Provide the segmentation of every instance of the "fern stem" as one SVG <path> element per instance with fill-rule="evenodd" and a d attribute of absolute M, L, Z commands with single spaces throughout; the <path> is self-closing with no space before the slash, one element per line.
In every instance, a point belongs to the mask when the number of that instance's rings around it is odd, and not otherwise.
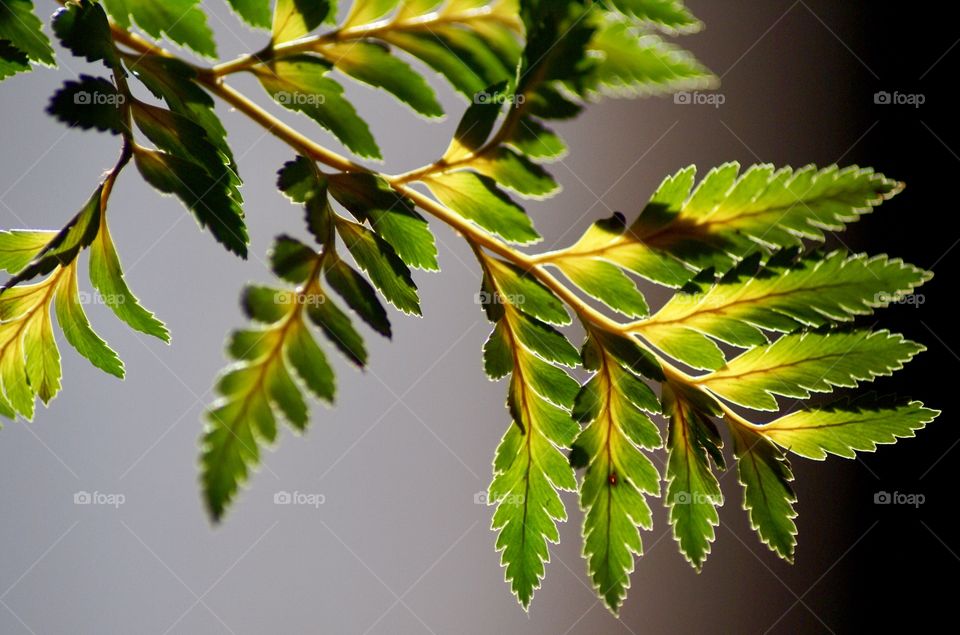
<path fill-rule="evenodd" d="M 497 22 L 515 30 L 521 29 L 519 23 L 495 11 L 494 7 L 485 6 L 453 13 L 435 11 L 424 15 L 406 19 L 385 19 L 367 24 L 343 28 L 337 28 L 327 32 L 303 37 L 276 45 L 269 45 L 258 54 L 246 54 L 232 60 L 216 65 L 208 71 L 214 76 L 219 77 L 249 70 L 254 66 L 270 60 L 306 53 L 323 53 L 323 47 L 330 44 L 380 38 L 391 32 L 418 31 L 430 32 L 431 28 L 484 21 Z"/>
<path fill-rule="evenodd" d="M 319 144 L 282 121 L 223 81 L 214 68 L 191 65 L 197 72 L 197 80 L 212 93 L 219 97 L 298 152 L 329 167 L 345 172 L 361 172 L 375 175 L 383 179 L 398 193 L 412 200 L 419 208 L 456 231 L 475 249 L 483 248 L 507 260 L 532 276 L 563 300 L 581 319 L 603 330 L 631 337 L 642 347 L 656 357 L 668 379 L 690 386 L 707 394 L 703 388 L 695 384 L 695 378 L 673 365 L 654 349 L 639 334 L 630 331 L 637 326 L 637 322 L 621 323 L 597 310 L 551 273 L 545 266 L 557 252 L 539 255 L 529 255 L 517 250 L 465 219 L 437 201 L 411 186 L 409 182 L 417 178 L 410 173 L 398 175 L 383 174 L 355 162 Z M 140 53 L 180 59 L 180 58 L 134 34 L 113 24 L 111 28 L 116 41 Z M 507 125 L 520 115 L 520 109 L 515 108 L 491 141 L 477 152 L 481 152 L 494 142 L 498 143 L 508 131 Z M 747 426 L 753 425 L 721 404 L 734 420 Z M 424 170 L 435 169 L 443 163 L 436 162 L 412 173 L 422 175 Z"/>

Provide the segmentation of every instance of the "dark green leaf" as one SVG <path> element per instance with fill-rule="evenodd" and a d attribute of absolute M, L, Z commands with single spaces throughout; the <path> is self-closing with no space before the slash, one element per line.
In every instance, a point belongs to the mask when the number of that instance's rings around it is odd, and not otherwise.
<path fill-rule="evenodd" d="M 376 292 L 373 288 L 361 275 L 337 257 L 325 269 L 325 277 L 330 287 L 336 291 L 359 316 L 375 330 L 388 338 L 392 336 L 390 323 L 384 308 L 376 296 Z"/>
<path fill-rule="evenodd" d="M 165 36 L 178 44 L 186 46 L 201 55 L 213 58 L 217 55 L 213 34 L 207 23 L 206 14 L 199 6 L 200 0 L 165 0 L 161 3 L 154 0 L 103 0 L 109 14 L 122 28 L 131 28 L 131 17 L 138 26 L 151 36 L 158 39 Z"/>
<path fill-rule="evenodd" d="M 57 266 L 66 266 L 75 260 L 80 251 L 90 245 L 96 237 L 100 227 L 102 191 L 103 187 L 101 184 L 84 206 L 50 241 L 24 268 L 6 282 L 3 289 L 8 289 L 37 276 L 49 273 Z"/>
<path fill-rule="evenodd" d="M 347 315 L 334 304 L 328 297 L 325 301 L 311 303 L 307 308 L 308 316 L 313 323 L 320 327 L 331 342 L 349 359 L 359 367 L 364 367 L 367 362 L 367 353 L 362 336 L 356 331 Z"/>
<path fill-rule="evenodd" d="M 500 185 L 528 198 L 543 199 L 559 192 L 560 187 L 550 174 L 540 166 L 532 162 L 526 157 L 504 147 L 499 147 L 470 162 L 471 168 L 495 181 Z"/>
<path fill-rule="evenodd" d="M 8 40 L 0 40 L 0 81 L 15 74 L 28 71 L 31 69 L 27 55 L 15 47 Z M 2 411 L 2 404 L 0 404 L 0 411 Z"/>
<path fill-rule="evenodd" d="M 280 278 L 295 284 L 304 284 L 313 270 L 319 255 L 311 248 L 294 238 L 282 234 L 275 241 L 269 257 L 272 271 Z"/>
<path fill-rule="evenodd" d="M 329 178 L 329 193 L 359 220 L 369 222 L 372 229 L 391 245 L 399 257 L 410 267 L 434 271 L 439 270 L 435 240 L 425 219 L 415 211 L 411 202 L 398 194 L 381 177 L 365 173 L 345 173 L 333 175 Z"/>
<path fill-rule="evenodd" d="M 708 455 L 720 455 L 721 440 L 712 422 L 669 387 L 664 385 L 664 412 L 669 416 L 668 455 L 666 478 L 668 483 L 665 502 L 670 511 L 670 523 L 681 551 L 691 564 L 699 571 L 710 552 L 710 546 L 715 538 L 714 528 L 719 524 L 718 506 L 724 503 L 719 483 L 712 470 Z"/>
<path fill-rule="evenodd" d="M 296 370 L 297 375 L 316 397 L 329 403 L 333 402 L 335 395 L 335 382 L 334 373 L 327 360 L 326 356 L 314 340 L 304 325 L 295 329 L 284 349 L 288 362 Z"/>
<path fill-rule="evenodd" d="M 358 264 L 385 298 L 397 308 L 407 314 L 421 315 L 417 288 L 410 275 L 410 271 L 389 245 L 377 235 L 361 225 L 342 219 L 337 219 L 337 229 L 347 248 Z"/>
<path fill-rule="evenodd" d="M 95 128 L 99 130 L 119 134 L 125 127 L 120 107 L 126 99 L 125 95 L 119 93 L 111 82 L 102 78 L 80 75 L 80 82 L 68 81 L 52 97 L 46 112 L 71 127 L 86 129 Z"/>
<path fill-rule="evenodd" d="M 196 217 L 201 227 L 208 227 L 216 239 L 231 251 L 246 258 L 248 238 L 242 210 L 236 200 L 231 198 L 229 184 L 213 179 L 203 167 L 191 161 L 179 158 L 166 153 L 138 149 L 135 156 L 137 166 L 146 181 L 162 192 L 176 195 Z"/>
<path fill-rule="evenodd" d="M 796 497 L 790 484 L 793 478 L 789 463 L 779 448 L 758 433 L 739 425 L 730 425 L 730 431 L 733 438 L 740 482 L 744 487 L 744 509 L 749 512 L 751 527 L 757 531 L 761 540 L 782 558 L 792 562 L 796 543 L 797 528 L 793 520 L 797 514 L 793 507 Z"/>
<path fill-rule="evenodd" d="M 179 60 L 157 56 L 147 56 L 125 57 L 126 63 L 131 70 L 155 96 L 164 100 L 171 110 L 187 118 L 204 129 L 207 137 L 223 155 L 236 175 L 237 170 L 231 150 L 226 141 L 226 131 L 214 111 L 214 103 L 211 97 L 193 81 L 196 75 L 194 70 Z"/>
<path fill-rule="evenodd" d="M 270 0 L 228 0 L 229 4 L 240 17 L 251 26 L 265 29 L 269 29 L 271 25 L 271 15 Z"/>
<path fill-rule="evenodd" d="M 490 259 L 488 263 L 489 272 L 496 282 L 497 293 L 501 295 L 491 300 L 501 304 L 508 303 L 530 316 L 550 324 L 563 326 L 569 324 L 571 320 L 565 306 L 554 294 L 526 272 L 506 262 Z"/>
<path fill-rule="evenodd" d="M 49 66 L 55 66 L 54 53 L 48 39 L 42 30 L 42 21 L 33 13 L 33 3 L 29 0 L 4 0 L 0 5 L 0 40 L 9 42 L 13 48 L 22 52 L 31 61 L 36 62 Z"/>
<path fill-rule="evenodd" d="M 100 4 L 86 0 L 74 1 L 57 10 L 53 17 L 53 29 L 63 46 L 77 57 L 83 57 L 89 62 L 102 61 L 109 67 L 116 68 L 118 64 L 115 48 L 106 14 Z"/>
<path fill-rule="evenodd" d="M 344 96 L 342 86 L 326 76 L 330 66 L 318 57 L 299 55 L 272 62 L 257 72 L 260 82 L 273 99 L 289 110 L 304 113 L 332 133 L 348 148 L 360 156 L 381 159 L 381 153 L 366 123 L 359 116 L 354 108 Z"/>
<path fill-rule="evenodd" d="M 323 47 L 323 55 L 332 62 L 338 70 L 360 81 L 385 90 L 420 114 L 429 117 L 441 117 L 445 113 L 437 101 L 433 90 L 421 75 L 404 61 L 390 54 L 389 50 L 380 45 L 366 42 L 350 42 Z"/>
<path fill-rule="evenodd" d="M 443 160 L 452 163 L 470 156 L 487 142 L 498 118 L 503 109 L 503 101 L 492 99 L 478 99 L 476 94 L 473 100 L 464 113 L 455 132 L 454 137 L 444 155 Z M 484 90 L 481 94 L 502 94 L 507 88 L 507 82 L 500 82 Z"/>

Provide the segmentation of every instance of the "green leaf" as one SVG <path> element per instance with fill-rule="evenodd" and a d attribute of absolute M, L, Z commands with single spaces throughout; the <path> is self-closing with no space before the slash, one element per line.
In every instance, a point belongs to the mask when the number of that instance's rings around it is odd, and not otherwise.
<path fill-rule="evenodd" d="M 323 401 L 332 402 L 335 392 L 334 373 L 310 333 L 303 315 L 319 307 L 330 307 L 316 279 L 306 280 L 303 290 L 287 291 L 251 285 L 244 290 L 243 305 L 249 317 L 265 325 L 261 328 L 235 332 L 229 341 L 228 352 L 237 361 L 221 374 L 216 387 L 220 397 L 209 409 L 203 437 L 201 461 L 204 499 L 214 521 L 220 521 L 241 486 L 249 477 L 250 470 L 260 462 L 260 446 L 275 443 L 277 435 L 277 418 L 282 416 L 296 433 L 304 431 L 309 421 L 308 408 L 298 381 Z"/>
<path fill-rule="evenodd" d="M 92 330 L 82 307 L 84 301 L 77 286 L 77 263 L 75 257 L 61 265 L 53 263 L 46 279 L 34 284 L 20 284 L 0 290 L 0 405 L 0 415 L 13 418 L 19 415 L 28 420 L 33 418 L 36 396 L 46 405 L 60 392 L 61 369 L 60 354 L 54 334 L 51 310 L 55 308 L 58 322 L 66 340 L 97 367 L 117 377 L 123 378 L 123 365 L 112 350 Z M 30 236 L 25 232 L 4 233 L 0 239 L 7 264 L 23 264 L 32 252 L 36 254 L 28 267 L 36 265 L 43 257 L 43 248 L 53 253 L 72 241 L 70 228 L 83 224 L 75 222 L 41 246 L 39 238 L 51 236 L 53 232 L 38 232 L 39 236 Z"/>
<path fill-rule="evenodd" d="M 696 570 L 700 571 L 710 551 L 715 535 L 714 527 L 719 525 L 718 507 L 724 503 L 718 480 L 711 469 L 709 455 L 721 459 L 718 466 L 723 467 L 721 450 L 722 442 L 714 424 L 690 403 L 668 385 L 663 386 L 664 413 L 669 417 L 669 431 L 667 439 L 668 459 L 665 477 L 668 484 L 665 499 L 674 536 L 682 553 Z"/>
<path fill-rule="evenodd" d="M 246 316 L 250 319 L 263 324 L 275 324 L 290 314 L 290 306 L 298 304 L 297 294 L 292 291 L 286 291 L 267 286 L 249 284 L 244 288 L 241 298 L 241 305 Z"/>
<path fill-rule="evenodd" d="M 391 326 L 384 307 L 377 298 L 375 290 L 362 276 L 339 258 L 332 258 L 332 262 L 325 267 L 324 271 L 327 282 L 362 319 L 372 328 L 386 337 L 392 337 Z"/>
<path fill-rule="evenodd" d="M 332 403 L 335 397 L 335 380 L 334 373 L 327 360 L 326 356 L 305 327 L 294 329 L 284 349 L 287 362 L 294 370 L 299 378 L 316 397 L 328 403 Z"/>
<path fill-rule="evenodd" d="M 207 24 L 206 15 L 199 5 L 200 0 L 166 0 L 162 3 L 151 0 L 103 0 L 108 12 L 118 25 L 126 29 L 131 28 L 131 17 L 141 29 L 154 38 L 166 37 L 178 44 L 188 47 L 199 54 L 214 59 L 217 53 L 212 31 Z"/>
<path fill-rule="evenodd" d="M 542 238 L 536 231 L 529 216 L 505 194 L 497 188 L 496 183 L 489 178 L 467 171 L 457 171 L 431 175 L 423 181 L 443 204 L 470 221 L 510 242 L 521 244 L 530 244 L 538 241 Z"/>
<path fill-rule="evenodd" d="M 503 261 L 492 259 L 485 259 L 486 269 L 495 282 L 496 289 L 488 300 L 496 305 L 508 304 L 532 317 L 547 323 L 560 326 L 569 324 L 571 319 L 564 305 L 554 294 L 535 279 L 520 269 Z"/>
<path fill-rule="evenodd" d="M 371 228 L 391 246 L 404 263 L 411 267 L 431 271 L 439 271 L 435 239 L 425 219 L 415 211 L 412 203 L 395 192 L 383 178 L 372 174 L 355 172 L 331 175 L 328 180 L 329 194 L 362 222 L 369 222 Z"/>
<path fill-rule="evenodd" d="M 394 10 L 400 0 L 356 0 L 352 3 L 350 11 L 343 24 L 343 28 L 371 23 L 383 17 Z"/>
<path fill-rule="evenodd" d="M 398 309 L 407 314 L 421 315 L 417 288 L 410 275 L 410 271 L 389 245 L 376 234 L 362 226 L 338 217 L 336 225 L 341 238 L 360 268 L 368 275 L 373 283 L 385 298 Z"/>
<path fill-rule="evenodd" d="M 86 129 L 96 128 L 101 131 L 108 131 L 114 134 L 119 134 L 124 130 L 125 126 L 120 107 L 126 99 L 114 86 L 111 82 L 103 78 L 81 75 L 79 82 L 69 80 L 52 96 L 46 112 L 68 126 Z"/>
<path fill-rule="evenodd" d="M 627 16 L 643 22 L 651 24 L 671 32 L 689 32 L 698 30 L 703 26 L 684 5 L 683 1 L 675 0 L 607 0 L 608 5 Z"/>
<path fill-rule="evenodd" d="M 338 70 L 362 82 L 385 90 L 417 112 L 427 117 L 442 117 L 444 112 L 435 95 L 433 90 L 422 76 L 407 63 L 392 55 L 384 46 L 366 42 L 351 42 L 325 46 L 322 51 L 323 55 L 332 62 Z"/>
<path fill-rule="evenodd" d="M 227 163 L 228 157 L 221 153 L 206 135 L 206 130 L 185 115 L 141 102 L 135 100 L 131 109 L 133 119 L 137 126 L 158 148 L 176 157 L 196 164 L 207 173 L 217 187 L 224 187 L 228 195 L 239 203 L 243 201 L 238 189 L 241 181 Z"/>
<path fill-rule="evenodd" d="M 327 199 L 327 182 L 325 176 L 321 174 L 314 162 L 304 156 L 298 156 L 297 158 L 286 163 L 278 173 L 277 187 L 294 203 L 306 203 L 313 199 L 318 198 Z"/>
<path fill-rule="evenodd" d="M 66 340 L 82 355 L 88 359 L 93 365 L 107 373 L 122 379 L 124 375 L 124 367 L 117 355 L 92 329 L 80 303 L 75 264 L 67 267 L 64 274 L 57 287 L 55 305 L 57 320 Z"/>
<path fill-rule="evenodd" d="M 499 147 L 470 162 L 470 167 L 483 175 L 488 177 L 500 185 L 528 198 L 541 199 L 547 198 L 559 192 L 560 186 L 547 171 L 527 158 L 505 147 Z"/>
<path fill-rule="evenodd" d="M 342 86 L 335 81 L 325 76 L 329 70 L 329 65 L 319 58 L 306 55 L 297 55 L 273 61 L 259 69 L 257 75 L 262 85 L 272 98 L 287 109 L 305 114 L 333 134 L 349 149 L 360 156 L 377 159 L 382 158 L 380 151 L 366 123 L 359 116 L 354 108 L 344 96 Z"/>
<path fill-rule="evenodd" d="M 508 331 L 509 326 L 501 320 L 487 338 L 483 348 L 484 371 L 491 380 L 499 380 L 512 372 L 514 368 L 514 362 L 511 338 Z"/>
<path fill-rule="evenodd" d="M 665 380 L 665 376 L 659 360 L 647 349 L 639 345 L 637 340 L 631 336 L 605 331 L 593 330 L 590 337 L 596 341 L 596 346 L 603 350 L 615 359 L 626 369 L 637 375 L 646 377 L 661 382 Z M 583 352 L 584 364 L 586 368 L 596 371 L 599 367 L 598 355 L 593 352 L 593 347 L 587 346 Z"/>
<path fill-rule="evenodd" d="M 595 29 L 594 18 L 598 15 L 591 6 L 578 2 L 549 2 L 526 2 L 521 6 L 527 34 L 520 69 L 518 91 L 538 106 L 536 115 L 550 119 L 556 116 L 567 117 L 578 108 L 557 91 L 560 83 L 575 93 L 595 61 L 587 50 Z M 558 103 L 561 107 L 559 112 L 554 111 Z"/>
<path fill-rule="evenodd" d="M 595 222 L 576 243 L 569 247 L 550 254 L 549 262 L 562 268 L 566 262 L 574 262 L 578 260 L 604 260 L 653 282 L 669 287 L 678 288 L 686 284 L 694 275 L 694 270 L 673 256 L 653 250 L 643 242 L 637 240 L 628 232 L 622 215 L 616 212 L 612 217 Z"/>
<path fill-rule="evenodd" d="M 562 333 L 549 325 L 519 312 L 514 312 L 508 319 L 517 341 L 530 351 L 536 354 L 546 361 L 564 365 L 573 369 L 580 365 L 579 353 L 576 349 Z"/>
<path fill-rule="evenodd" d="M 56 232 L 35 230 L 12 230 L 8 231 L 0 231 L 0 270 L 15 274 L 20 271 L 56 236 Z"/>
<path fill-rule="evenodd" d="M 11 333 L 6 336 L 11 339 L 4 345 L 0 357 L 0 377 L 2 381 L 5 394 L 4 411 L 19 414 L 28 421 L 33 419 L 35 407 L 35 396 L 28 379 L 25 361 L 25 342 L 20 333 Z M 13 331 L 9 326 L 4 331 Z"/>
<path fill-rule="evenodd" d="M 276 276 L 291 283 L 300 284 L 305 283 L 313 272 L 318 256 L 317 252 L 298 240 L 282 234 L 275 241 L 269 255 L 271 269 Z"/>
<path fill-rule="evenodd" d="M 699 332 L 689 329 L 675 329 L 670 332 L 668 337 L 652 338 L 650 341 L 666 354 L 696 369 L 705 370 L 717 370 L 724 366 L 726 358 L 723 352 L 715 342 Z"/>
<path fill-rule="evenodd" d="M 545 127 L 535 119 L 527 117 L 519 120 L 505 141 L 509 145 L 526 157 L 543 161 L 562 159 L 567 153 L 567 147 L 565 143 L 556 133 Z"/>
<path fill-rule="evenodd" d="M 277 0 L 273 15 L 272 28 L 272 41 L 274 45 L 297 39 L 316 29 L 327 17 L 331 10 L 331 2 L 327 0 Z"/>
<path fill-rule="evenodd" d="M 446 29 L 432 27 L 424 31 L 387 31 L 382 36 L 384 41 L 403 50 L 444 76 L 455 89 L 470 99 L 478 92 L 491 85 L 511 78 L 511 73 L 498 61 L 493 53 L 487 48 L 482 39 L 467 31 L 452 27 Z M 479 63 L 478 58 L 483 58 L 487 64 Z"/>
<path fill-rule="evenodd" d="M 85 58 L 88 62 L 103 61 L 106 66 L 113 68 L 118 67 L 118 60 L 107 16 L 100 4 L 86 0 L 70 2 L 56 11 L 52 20 L 53 30 L 63 46 L 76 56 Z"/>
<path fill-rule="evenodd" d="M 66 266 L 73 262 L 81 251 L 92 243 L 100 228 L 101 208 L 103 184 L 101 184 L 80 211 L 20 270 L 5 283 L 3 290 L 9 289 L 37 276 L 50 273 L 58 266 Z"/>
<path fill-rule="evenodd" d="M 55 66 L 54 52 L 47 37 L 42 30 L 42 21 L 34 14 L 33 3 L 29 0 L 5 0 L 0 6 L 0 41 L 7 41 L 15 49 L 23 53 L 30 61 L 39 63 L 51 67 Z"/>
<path fill-rule="evenodd" d="M 513 411 L 519 413 L 522 418 L 506 432 L 498 448 L 494 466 L 494 478 L 489 489 L 489 500 L 497 506 L 491 528 L 499 531 L 496 548 L 502 552 L 501 564 L 505 569 L 505 577 L 523 607 L 527 608 L 545 573 L 544 564 L 549 558 L 548 542 L 560 542 L 556 523 L 566 521 L 567 515 L 557 490 L 573 491 L 576 487 L 574 475 L 561 450 L 572 443 L 577 427 L 566 411 L 544 400 L 524 386 L 521 373 L 516 373 L 511 384 L 511 400 L 515 405 Z"/>
<path fill-rule="evenodd" d="M 629 317 L 641 317 L 649 313 L 649 308 L 644 297 L 635 284 L 621 269 L 607 261 L 596 258 L 564 259 L 559 266 L 561 271 L 578 287 L 587 294 L 599 300 L 611 308 Z"/>
<path fill-rule="evenodd" d="M 709 88 L 717 83 L 716 78 L 689 53 L 666 42 L 656 35 L 639 35 L 636 28 L 623 21 L 605 21 L 595 33 L 590 45 L 591 51 L 600 56 L 584 83 L 590 90 L 607 96 L 641 96 L 665 94 L 685 90 L 695 90 Z"/>
<path fill-rule="evenodd" d="M 278 174 L 278 187 L 292 202 L 305 204 L 307 227 L 318 243 L 325 244 L 334 239 L 333 226 L 333 213 L 328 198 L 327 177 L 322 174 L 312 160 L 301 156 L 285 165 Z"/>
<path fill-rule="evenodd" d="M 599 360 L 597 372 L 580 390 L 573 411 L 574 417 L 586 426 L 574 442 L 574 448 L 584 454 L 586 470 L 580 486 L 580 506 L 586 513 L 583 530 L 584 539 L 583 554 L 587 560 L 593 585 L 613 614 L 617 613 L 627 593 L 636 555 L 642 554 L 642 543 L 638 527 L 652 529 L 652 515 L 645 496 L 660 496 L 660 477 L 656 467 L 642 451 L 662 447 L 659 431 L 646 413 L 660 411 L 655 395 L 642 381 L 592 340 L 585 346 L 594 348 Z"/>
<path fill-rule="evenodd" d="M 323 301 L 312 303 L 307 308 L 308 316 L 313 323 L 320 327 L 328 338 L 348 359 L 361 368 L 366 366 L 368 356 L 362 336 L 356 331 L 347 315 L 335 305 L 333 301 L 326 297 Z"/>
<path fill-rule="evenodd" d="M 172 111 L 187 118 L 195 124 L 203 128 L 209 141 L 214 144 L 221 153 L 233 172 L 232 179 L 236 179 L 236 167 L 231 150 L 226 141 L 226 131 L 214 111 L 214 103 L 211 97 L 195 83 L 196 73 L 191 67 L 178 60 L 157 56 L 146 55 L 125 58 L 128 67 L 134 74 L 155 96 L 164 100 Z"/>
<path fill-rule="evenodd" d="M 237 200 L 231 197 L 232 186 L 223 179 L 213 179 L 204 168 L 195 162 L 165 153 L 142 149 L 136 149 L 135 160 L 138 168 L 146 181 L 161 192 L 176 195 L 195 216 L 201 227 L 208 227 L 216 239 L 230 251 L 246 258 L 248 238 L 242 210 Z"/>
<path fill-rule="evenodd" d="M 500 530 L 496 549 L 503 552 L 500 563 L 506 568 L 505 577 L 522 605 L 527 608 L 544 574 L 544 563 L 549 559 L 548 542 L 558 542 L 556 522 L 566 520 L 566 512 L 556 490 L 574 490 L 577 484 L 571 469 L 562 453 L 573 441 L 577 428 L 569 413 L 579 389 L 579 383 L 553 362 L 577 366 L 577 353 L 562 334 L 535 318 L 534 313 L 558 313 L 569 320 L 559 302 L 547 291 L 508 266 L 482 254 L 478 255 L 486 273 L 482 285 L 481 300 L 496 325 L 484 349 L 485 370 L 491 378 L 498 379 L 512 372 L 507 404 L 514 422 L 502 440 L 494 462 L 494 478 L 489 489 L 489 501 L 498 505 L 491 528 Z M 525 298 L 514 294 L 516 290 L 529 286 L 535 311 L 521 311 Z"/>
<path fill-rule="evenodd" d="M 124 278 L 121 263 L 108 228 L 105 217 L 101 217 L 101 225 L 97 236 L 90 246 L 89 274 L 91 283 L 100 293 L 106 304 L 119 318 L 133 328 L 144 333 L 158 338 L 165 342 L 170 342 L 170 336 L 166 326 L 149 311 L 142 306 L 129 288 Z"/>
<path fill-rule="evenodd" d="M 400 4 L 396 16 L 398 20 L 407 19 L 424 15 L 437 8 L 444 0 L 403 0 Z"/>
<path fill-rule="evenodd" d="M 820 327 L 833 322 L 848 322 L 909 294 L 931 277 L 930 273 L 886 256 L 868 257 L 862 254 L 849 257 L 838 251 L 827 255 L 815 254 L 784 266 L 771 265 L 751 275 L 744 275 L 733 281 L 720 283 L 699 294 L 676 294 L 653 316 L 634 329 L 647 340 L 661 348 L 670 348 L 670 341 L 692 336 L 691 330 L 737 346 L 746 347 L 765 344 L 767 340 L 761 329 L 788 333 L 804 327 Z"/>
<path fill-rule="evenodd" d="M 790 483 L 794 479 L 789 463 L 781 451 L 772 443 L 756 432 L 739 425 L 730 425 L 737 462 L 739 480 L 744 487 L 744 508 L 749 514 L 751 527 L 758 532 L 761 540 L 783 559 L 792 562 L 795 550 L 797 529 L 793 520 L 797 515 L 793 505 L 797 500 Z"/>
<path fill-rule="evenodd" d="M 8 41 L 4 40 L 0 40 L 0 81 L 21 72 L 27 72 L 31 70 L 30 64 L 26 54 L 16 48 Z M 0 411 L 4 415 L 6 411 Z M 1 409 L 3 404 L 0 404 Z"/>
<path fill-rule="evenodd" d="M 669 253 L 699 270 L 713 266 L 719 271 L 729 270 L 737 261 L 754 253 L 802 245 L 804 240 L 824 240 L 824 230 L 841 231 L 851 222 L 900 190 L 901 185 L 869 170 L 853 167 L 841 169 L 834 166 L 818 170 L 811 165 L 796 171 L 790 168 L 776 170 L 770 165 L 753 166 L 741 174 L 739 164 L 729 163 L 711 171 L 694 190 L 695 168 L 687 168 L 666 179 L 640 216 L 629 228 L 630 239 L 654 250 Z"/>
<path fill-rule="evenodd" d="M 235 12 L 249 25 L 257 28 L 268 29 L 271 27 L 271 15 L 270 0 L 228 0 L 228 2 Z"/>
<path fill-rule="evenodd" d="M 39 312 L 28 322 L 24 334 L 24 345 L 26 356 L 26 373 L 31 388 L 44 404 L 48 404 L 60 390 L 61 369 L 59 352 L 54 334 L 50 312 L 46 309 Z"/>
<path fill-rule="evenodd" d="M 455 131 L 453 139 L 445 152 L 442 160 L 447 163 L 453 163 L 464 160 L 473 156 L 486 144 L 503 109 L 503 102 L 496 99 L 478 99 L 480 94 L 492 95 L 503 94 L 507 88 L 506 81 L 488 87 L 481 93 L 475 96 L 461 118 Z"/>
<path fill-rule="evenodd" d="M 915 432 L 938 416 L 939 412 L 925 407 L 917 401 L 887 406 L 845 401 L 832 405 L 795 411 L 757 428 L 757 432 L 788 451 L 803 457 L 819 460 L 825 459 L 828 453 L 847 458 L 854 458 L 857 451 L 864 452 L 874 452 L 879 444 L 893 444 L 900 438 L 915 437 Z"/>
<path fill-rule="evenodd" d="M 28 420 L 33 418 L 36 396 L 47 405 L 60 390 L 61 369 L 59 353 L 54 335 L 50 313 L 55 294 L 70 274 L 66 269 L 55 269 L 53 273 L 41 282 L 6 290 L 0 296 L 0 401 L 0 414 L 12 419 L 19 415 Z"/>
<path fill-rule="evenodd" d="M 775 395 L 801 399 L 809 397 L 812 392 L 830 392 L 835 387 L 856 387 L 860 381 L 872 381 L 876 376 L 889 375 L 926 348 L 882 329 L 876 332 L 864 331 L 821 333 L 807 333 L 783 336 L 771 344 L 751 349 L 728 362 L 722 369 L 696 379 L 698 385 L 731 402 L 752 409 L 774 411 L 778 409 Z"/>

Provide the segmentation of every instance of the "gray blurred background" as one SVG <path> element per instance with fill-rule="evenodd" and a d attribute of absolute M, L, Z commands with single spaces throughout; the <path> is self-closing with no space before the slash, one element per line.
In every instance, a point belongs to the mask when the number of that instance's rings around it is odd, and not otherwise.
<path fill-rule="evenodd" d="M 198 495 L 197 456 L 202 414 L 216 373 L 224 366 L 223 342 L 228 330 L 245 324 L 236 299 L 245 281 L 270 281 L 263 259 L 274 235 L 301 232 L 301 213 L 275 191 L 274 174 L 293 152 L 239 115 L 219 107 L 241 168 L 252 244 L 248 262 L 237 261 L 201 231 L 176 200 L 159 198 L 131 167 L 119 182 L 110 204 L 112 229 L 132 288 L 172 329 L 170 347 L 129 331 L 100 305 L 87 308 L 95 327 L 122 356 L 129 376 L 123 383 L 97 371 L 64 344 L 64 391 L 33 423 L 8 423 L 0 435 L 0 633 L 645 633 L 844 632 L 858 625 L 852 559 L 873 519 L 844 512 L 866 493 L 855 485 L 866 467 L 856 462 L 796 463 L 800 540 L 795 566 L 774 558 L 749 529 L 735 475 L 722 479 L 728 497 L 711 558 L 698 576 L 678 553 L 659 503 L 620 620 L 611 617 L 592 592 L 580 551 L 580 515 L 573 495 L 565 497 L 570 514 L 529 615 L 520 610 L 504 581 L 489 525 L 492 511 L 473 500 L 489 483 L 493 451 L 509 421 L 503 405 L 506 386 L 489 383 L 482 371 L 479 350 L 490 328 L 472 299 L 480 281 L 471 254 L 454 234 L 438 224 L 442 275 L 418 274 L 425 315 L 421 320 L 393 313 L 395 339 L 389 343 L 367 330 L 372 366 L 362 374 L 336 358 L 340 396 L 335 410 L 313 403 L 311 429 L 303 439 L 285 432 L 221 527 L 211 528 Z M 852 162 L 874 128 L 861 112 L 871 104 L 862 84 L 876 75 L 865 60 L 867 28 L 858 9 L 829 1 L 741 0 L 722 2 L 688 1 L 708 30 L 681 41 L 722 78 L 723 106 L 675 104 L 672 99 L 604 102 L 560 129 L 572 152 L 551 169 L 565 190 L 552 201 L 528 206 L 549 246 L 568 244 L 593 221 L 616 210 L 635 215 L 663 176 L 693 162 L 705 169 L 728 160 L 798 165 Z M 103 73 L 61 54 L 61 69 L 12 78 L 0 86 L 0 226 L 58 228 L 80 207 L 117 154 L 117 138 L 68 130 L 41 112 L 58 83 L 81 72 Z M 464 105 L 442 81 L 434 81 L 449 114 L 443 123 L 424 122 L 382 94 L 344 82 L 385 152 L 387 171 L 398 172 L 432 161 L 443 151 Z M 244 28 L 219 1 L 207 2 L 223 58 L 261 48 L 264 36 Z M 281 491 L 323 495 L 321 506 L 277 506 L 273 496 Z M 73 504 L 77 491 L 123 495 L 121 507 Z M 312 122 L 271 109 L 332 147 L 339 147 Z M 230 81 L 264 103 L 261 89 L 248 77 Z M 37 0 L 41 14 L 54 11 L 54 2 Z"/>

